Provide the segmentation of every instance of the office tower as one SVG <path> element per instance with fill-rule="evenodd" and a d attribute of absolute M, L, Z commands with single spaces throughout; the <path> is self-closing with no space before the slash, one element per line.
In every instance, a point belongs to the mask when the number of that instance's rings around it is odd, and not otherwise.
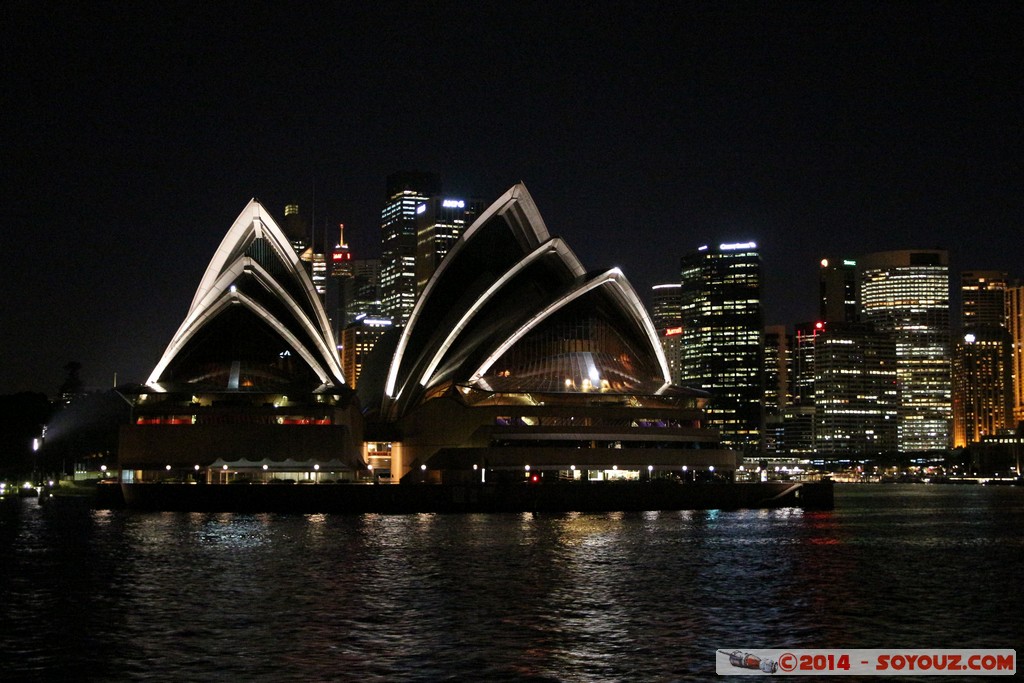
<path fill-rule="evenodd" d="M 435 174 L 416 172 L 401 172 L 388 176 L 386 186 L 386 203 L 381 214 L 381 283 L 383 311 L 397 325 L 405 325 L 416 301 L 417 208 L 429 200 L 431 196 L 440 194 L 440 180 Z"/>
<path fill-rule="evenodd" d="M 783 417 L 792 400 L 792 394 L 790 385 L 792 358 L 792 338 L 783 325 L 765 327 L 764 378 L 764 397 L 763 401 L 765 420 L 765 434 L 763 438 L 765 450 L 769 452 L 777 452 L 779 432 L 783 425 Z"/>
<path fill-rule="evenodd" d="M 1013 377 L 1013 413 L 1012 422 L 1019 431 L 1024 420 L 1024 286 L 1013 286 L 1007 288 L 1005 292 L 1005 319 L 1011 339 L 1011 373 Z"/>
<path fill-rule="evenodd" d="M 344 224 L 338 224 L 338 239 L 330 253 L 328 300 L 327 310 L 331 319 L 332 329 L 336 341 L 340 343 L 342 329 L 346 324 L 345 320 L 347 304 L 346 296 L 351 289 L 345 284 L 354 277 L 354 271 L 351 251 L 345 239 L 344 232 Z"/>
<path fill-rule="evenodd" d="M 433 196 L 418 205 L 416 209 L 417 239 L 417 248 L 415 265 L 417 297 L 422 292 L 426 284 L 454 243 L 471 224 L 486 206 L 481 200 L 468 200 L 446 196 Z"/>
<path fill-rule="evenodd" d="M 1007 273 L 996 271 L 963 271 L 961 275 L 961 321 L 963 332 L 983 326 L 1005 327 L 1005 295 L 1008 282 Z"/>
<path fill-rule="evenodd" d="M 796 325 L 794 338 L 793 357 L 792 401 L 794 405 L 814 406 L 815 390 L 814 384 L 815 376 L 816 345 L 819 335 L 825 332 L 825 323 L 821 321 L 811 323 L 803 323 Z"/>
<path fill-rule="evenodd" d="M 951 410 L 950 329 L 948 252 L 939 250 L 905 250 L 870 254 L 860 260 L 861 316 L 863 321 L 874 324 L 878 331 L 892 335 L 896 345 L 899 396 L 898 449 L 903 452 L 943 450 L 949 447 Z"/>
<path fill-rule="evenodd" d="M 1012 342 L 1009 333 L 1004 327 L 993 325 L 981 325 L 966 331 L 956 345 L 953 360 L 953 447 L 964 447 L 981 441 L 982 437 L 996 435 L 1012 426 L 1011 398 L 1012 394 L 1011 355 Z"/>
<path fill-rule="evenodd" d="M 326 304 L 328 270 L 326 256 L 322 244 L 315 246 L 311 246 L 300 256 L 301 260 L 306 264 L 315 290 L 319 296 L 323 304 Z"/>
<path fill-rule="evenodd" d="M 281 228 L 311 279 L 322 304 L 326 305 L 327 283 L 327 266 L 323 240 L 317 240 L 310 230 L 309 223 L 301 213 L 298 204 L 286 204 L 284 211 L 284 218 Z"/>
<path fill-rule="evenodd" d="M 298 204 L 287 204 L 284 209 L 284 219 L 282 223 L 281 228 L 296 254 L 301 255 L 310 245 L 310 228 L 308 223 L 301 214 Z"/>
<path fill-rule="evenodd" d="M 859 292 L 856 261 L 851 259 L 824 258 L 820 263 L 819 282 L 820 320 L 824 322 L 856 322 L 859 318 L 858 308 Z"/>
<path fill-rule="evenodd" d="M 355 390 L 362 371 L 363 363 L 381 337 L 391 328 L 392 324 L 391 320 L 383 317 L 379 318 L 364 316 L 343 328 L 340 338 L 341 344 L 341 363 L 348 385 Z"/>
<path fill-rule="evenodd" d="M 756 243 L 744 242 L 701 247 L 681 259 L 681 299 L 683 326 L 681 384 L 709 391 L 712 396 L 707 412 L 709 425 L 719 429 L 723 443 L 730 447 L 752 453 L 759 449 L 763 424 L 763 316 L 761 304 L 761 263 Z"/>
<path fill-rule="evenodd" d="M 793 406 L 784 413 L 784 441 L 790 453 L 814 453 L 825 458 L 840 458 L 873 455 L 897 450 L 898 398 L 895 345 L 890 334 L 878 332 L 871 324 L 817 321 L 798 325 L 796 329 L 794 359 Z"/>
<path fill-rule="evenodd" d="M 652 286 L 650 314 L 659 338 L 668 363 L 673 384 L 681 384 L 682 321 L 681 316 L 681 301 L 680 297 L 681 287 L 680 283 L 666 283 Z"/>
<path fill-rule="evenodd" d="M 964 447 L 980 441 L 982 437 L 995 435 L 1011 427 L 1013 403 L 1012 356 L 1013 340 L 1007 328 L 1006 307 L 1007 273 L 998 271 L 964 271 L 961 275 L 961 325 L 963 332 L 954 347 L 953 358 L 953 447 Z"/>
<path fill-rule="evenodd" d="M 345 326 L 363 317 L 373 317 L 378 318 L 385 317 L 383 310 L 380 275 L 381 271 L 381 263 L 379 259 L 356 259 L 351 261 L 352 271 L 352 276 L 343 281 L 344 286 L 343 297 L 345 304 L 345 311 L 342 319 Z"/>
<path fill-rule="evenodd" d="M 662 329 L 681 326 L 682 320 L 681 283 L 664 283 L 653 285 L 651 292 L 651 301 L 650 312 L 652 321 L 656 329 Z"/>
<path fill-rule="evenodd" d="M 877 331 L 869 324 L 843 322 L 818 323 L 813 349 L 814 451 L 825 458 L 858 457 L 896 451 L 897 447 L 898 403 L 896 349 L 892 336 Z"/>

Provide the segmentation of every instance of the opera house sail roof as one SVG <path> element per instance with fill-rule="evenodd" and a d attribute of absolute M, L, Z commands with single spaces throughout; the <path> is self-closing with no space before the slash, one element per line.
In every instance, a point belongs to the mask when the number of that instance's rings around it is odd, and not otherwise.
<path fill-rule="evenodd" d="M 425 288 L 398 343 L 385 385 L 383 413 L 396 420 L 441 386 L 470 385 L 487 391 L 631 392 L 656 393 L 669 387 L 669 369 L 653 326 L 640 299 L 618 269 L 588 274 L 564 241 L 550 235 L 526 187 L 518 183 L 481 214 L 452 249 Z"/>
<path fill-rule="evenodd" d="M 284 233 L 260 203 L 254 199 L 248 203 L 228 231 L 207 267 L 187 314 L 146 383 L 156 391 L 185 388 L 198 390 L 263 391 L 282 389 L 296 384 L 324 391 L 344 385 L 344 377 L 325 310 L 304 267 Z"/>

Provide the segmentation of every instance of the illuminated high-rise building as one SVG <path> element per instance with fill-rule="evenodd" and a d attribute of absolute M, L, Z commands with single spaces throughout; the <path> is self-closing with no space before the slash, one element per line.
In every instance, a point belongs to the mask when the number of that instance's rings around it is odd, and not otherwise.
<path fill-rule="evenodd" d="M 766 451 L 772 452 L 776 451 L 779 431 L 783 425 L 783 417 L 792 400 L 791 380 L 792 370 L 792 352 L 793 340 L 783 324 L 765 327 L 764 376 L 764 396 L 765 434 L 763 439 Z"/>
<path fill-rule="evenodd" d="M 343 330 L 340 337 L 341 355 L 341 364 L 348 384 L 353 389 L 357 387 L 359 378 L 362 373 L 363 364 L 379 340 L 391 327 L 392 323 L 390 319 L 384 317 L 376 318 L 363 315 L 360 319 L 346 326 Z"/>
<path fill-rule="evenodd" d="M 440 194 L 440 180 L 436 174 L 416 172 L 400 172 L 387 177 L 387 199 L 381 214 L 381 280 L 383 312 L 398 325 L 405 325 L 412 311 L 417 296 L 416 275 L 417 235 L 417 208 L 435 195 Z"/>
<path fill-rule="evenodd" d="M 302 215 L 298 204 L 287 204 L 284 209 L 284 219 L 282 223 L 281 228 L 296 254 L 301 255 L 310 245 L 310 228 L 308 223 Z"/>
<path fill-rule="evenodd" d="M 946 450 L 950 445 L 951 391 L 950 317 L 948 252 L 940 250 L 905 250 L 870 254 L 860 260 L 861 319 L 874 325 L 878 331 L 892 336 L 896 346 L 898 387 L 899 391 L 898 449 L 903 452 Z"/>
<path fill-rule="evenodd" d="M 719 429 L 723 443 L 733 448 L 751 453 L 760 449 L 763 426 L 763 315 L 761 303 L 761 259 L 754 241 L 703 246 L 681 258 L 682 355 L 680 380 L 683 385 L 706 390 L 713 395 L 707 410 L 709 424 Z"/>
<path fill-rule="evenodd" d="M 961 319 L 962 335 L 954 346 L 952 371 L 953 387 L 953 447 L 964 447 L 980 442 L 983 437 L 997 435 L 1012 427 L 1013 403 L 1012 355 L 1013 339 L 1007 327 L 1006 310 L 1007 273 L 997 271 L 966 271 L 961 274 Z"/>
<path fill-rule="evenodd" d="M 329 277 L 327 291 L 327 309 L 330 317 L 335 338 L 340 345 L 341 331 L 346 323 L 345 319 L 347 304 L 346 296 L 351 288 L 347 286 L 347 282 L 351 280 L 354 274 L 352 262 L 352 254 L 344 235 L 344 224 L 338 224 L 338 239 L 330 253 L 328 273 Z"/>
<path fill-rule="evenodd" d="M 381 287 L 381 261 L 377 259 L 355 259 L 351 261 L 352 277 L 344 280 L 345 289 L 343 297 L 345 301 L 345 313 L 343 317 L 344 325 L 348 325 L 363 317 L 384 318 Z"/>
<path fill-rule="evenodd" d="M 819 282 L 819 298 L 820 306 L 819 317 L 822 322 L 856 322 L 859 318 L 859 286 L 856 261 L 851 259 L 825 258 L 820 261 Z"/>
<path fill-rule="evenodd" d="M 681 314 L 681 301 L 680 297 L 681 287 L 680 283 L 665 283 L 652 286 L 650 314 L 659 338 L 668 363 L 673 383 L 681 384 L 681 359 L 683 331 Z"/>
<path fill-rule="evenodd" d="M 353 275 L 351 250 L 344 237 L 344 224 L 339 224 L 338 228 L 339 232 L 339 238 L 331 253 L 330 276 L 337 278 L 345 278 Z"/>
<path fill-rule="evenodd" d="M 417 245 L 415 267 L 417 296 L 421 293 L 427 282 L 455 242 L 470 225 L 486 206 L 481 200 L 469 200 L 447 196 L 433 196 L 418 205 L 416 209 Z"/>
<path fill-rule="evenodd" d="M 681 283 L 662 283 L 653 286 L 651 292 L 651 301 L 650 314 L 656 329 L 660 329 L 681 326 L 682 320 Z"/>
<path fill-rule="evenodd" d="M 869 456 L 897 451 L 898 407 L 897 363 L 895 343 L 890 335 L 877 331 L 872 325 L 852 322 L 821 322 L 815 337 L 813 371 L 814 439 L 816 454 L 827 458 Z"/>
<path fill-rule="evenodd" d="M 323 240 L 316 240 L 310 230 L 309 223 L 301 213 L 298 204 L 286 204 L 284 211 L 284 220 L 281 227 L 290 244 L 302 262 L 305 269 L 313 282 L 314 287 L 320 298 L 322 304 L 326 305 L 327 287 L 327 267 L 325 251 Z"/>
<path fill-rule="evenodd" d="M 891 336 L 866 323 L 816 321 L 799 325 L 796 329 L 794 357 L 793 407 L 784 414 L 784 440 L 789 453 L 812 453 L 827 458 L 861 457 L 897 451 L 898 399 L 897 372 L 895 345 Z"/>
<path fill-rule="evenodd" d="M 953 359 L 953 447 L 965 447 L 981 441 L 983 437 L 999 434 L 1012 427 L 1011 397 L 1012 393 L 1011 356 L 1012 343 L 1009 333 L 1004 327 L 995 325 L 982 325 L 966 331 L 955 347 Z"/>
<path fill-rule="evenodd" d="M 1013 423 L 1019 429 L 1024 420 L 1024 286 L 1013 286 L 1007 288 L 1005 292 L 1005 319 L 1011 339 L 1011 372 L 1013 379 Z"/>
<path fill-rule="evenodd" d="M 964 332 L 984 326 L 1005 327 L 1005 295 L 1008 283 L 1007 273 L 996 271 L 963 271 L 961 275 L 961 325 Z"/>

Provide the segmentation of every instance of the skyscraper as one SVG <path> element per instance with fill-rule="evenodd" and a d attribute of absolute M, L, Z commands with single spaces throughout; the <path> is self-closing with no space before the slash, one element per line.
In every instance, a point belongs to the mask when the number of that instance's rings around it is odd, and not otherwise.
<path fill-rule="evenodd" d="M 395 325 L 405 325 L 416 301 L 417 208 L 432 196 L 440 193 L 440 180 L 436 174 L 417 172 L 401 172 L 388 176 L 386 186 L 386 203 L 381 214 L 381 277 L 383 312 L 392 319 Z"/>
<path fill-rule="evenodd" d="M 330 260 L 327 310 L 332 322 L 332 330 L 338 343 L 341 339 L 341 331 L 346 323 L 345 318 L 347 303 L 346 296 L 348 288 L 347 283 L 353 276 L 352 254 L 344 235 L 344 224 L 339 224 L 338 228 L 339 234 L 338 240 L 330 253 Z"/>
<path fill-rule="evenodd" d="M 309 223 L 300 212 L 299 204 L 287 204 L 284 209 L 284 220 L 281 227 L 293 249 L 299 256 L 307 273 L 313 282 L 314 287 L 320 297 L 322 304 L 326 305 L 327 277 L 327 268 L 324 244 L 322 240 L 316 240 L 310 229 Z"/>
<path fill-rule="evenodd" d="M 953 447 L 965 447 L 981 441 L 983 437 L 998 434 L 1011 427 L 1012 421 L 1011 399 L 1012 391 L 1011 360 L 1011 340 L 1008 332 L 1003 326 L 983 325 L 967 330 L 956 344 L 953 360 Z"/>
<path fill-rule="evenodd" d="M 963 271 L 961 275 L 961 320 L 962 328 L 965 332 L 983 326 L 1005 327 L 1005 297 L 1008 281 L 1007 273 L 996 271 Z"/>
<path fill-rule="evenodd" d="M 652 286 L 650 312 L 652 320 L 657 331 L 669 366 L 671 378 L 674 384 L 681 384 L 682 318 L 680 292 L 682 286 L 678 283 L 665 283 Z"/>
<path fill-rule="evenodd" d="M 821 268 L 819 274 L 819 298 L 820 306 L 819 317 L 822 322 L 858 322 L 859 283 L 857 275 L 857 264 L 855 260 L 847 259 L 825 258 L 820 261 Z"/>
<path fill-rule="evenodd" d="M 793 340 L 783 324 L 765 327 L 764 386 L 764 398 L 763 403 L 765 419 L 765 433 L 763 439 L 766 451 L 775 452 L 778 445 L 779 431 L 783 425 L 783 417 L 792 400 L 791 377 Z"/>
<path fill-rule="evenodd" d="M 310 245 L 310 234 L 309 224 L 301 214 L 299 204 L 287 204 L 284 208 L 284 219 L 281 228 L 296 254 L 301 255 Z"/>
<path fill-rule="evenodd" d="M 1011 357 L 1011 370 L 1013 378 L 1013 423 L 1019 427 L 1024 421 L 1024 286 L 1008 287 L 1005 293 L 1005 320 L 1012 340 Z"/>
<path fill-rule="evenodd" d="M 709 425 L 719 428 L 724 445 L 752 453 L 760 449 L 763 426 L 763 315 L 761 303 L 761 261 L 755 242 L 743 242 L 701 247 L 681 258 L 681 305 L 683 322 L 681 372 L 681 384 L 709 391 L 713 395 L 707 411 Z"/>
<path fill-rule="evenodd" d="M 982 437 L 996 435 L 1012 426 L 1013 388 L 1011 363 L 1013 340 L 1007 328 L 1006 307 L 1007 273 L 995 271 L 964 271 L 961 275 L 961 325 L 963 333 L 954 346 L 952 371 L 953 387 L 953 447 L 964 447 L 981 441 Z"/>
<path fill-rule="evenodd" d="M 454 243 L 471 224 L 485 207 L 481 200 L 469 200 L 444 196 L 433 196 L 416 207 L 417 245 L 415 268 L 417 297 L 420 293 Z"/>
<path fill-rule="evenodd" d="M 862 258 L 860 264 L 861 308 L 862 320 L 874 324 L 878 331 L 892 335 L 896 346 L 898 385 L 899 389 L 898 448 L 904 452 L 943 450 L 949 447 L 951 410 L 950 331 L 948 253 L 940 250 L 905 250 L 875 253 Z"/>
<path fill-rule="evenodd" d="M 814 344 L 813 404 L 815 408 L 814 449 L 818 455 L 831 458 L 865 456 L 895 451 L 897 447 L 898 410 L 897 366 L 895 344 L 888 334 L 878 332 L 872 325 L 850 322 L 822 323 Z"/>
<path fill-rule="evenodd" d="M 377 259 L 356 259 L 351 262 L 352 268 L 352 277 L 344 281 L 345 314 L 343 320 L 345 326 L 363 317 L 385 317 L 383 311 L 381 285 L 381 261 Z"/>

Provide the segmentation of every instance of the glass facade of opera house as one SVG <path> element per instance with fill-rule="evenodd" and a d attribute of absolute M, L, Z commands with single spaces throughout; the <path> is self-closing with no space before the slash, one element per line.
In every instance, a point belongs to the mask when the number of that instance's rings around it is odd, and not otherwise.
<path fill-rule="evenodd" d="M 464 233 L 427 282 L 405 325 L 386 334 L 365 361 L 356 392 L 346 384 L 330 323 L 310 279 L 281 229 L 256 200 L 249 203 L 232 225 L 207 268 L 187 315 L 146 383 L 132 399 L 133 422 L 122 430 L 120 452 L 122 483 L 180 482 L 215 483 L 461 482 L 729 478 L 738 465 L 738 454 L 718 448 L 718 434 L 703 424 L 707 393 L 672 385 L 666 360 L 653 326 L 636 293 L 619 270 L 586 271 L 564 241 L 550 235 L 526 188 L 517 184 L 484 211 Z"/>

